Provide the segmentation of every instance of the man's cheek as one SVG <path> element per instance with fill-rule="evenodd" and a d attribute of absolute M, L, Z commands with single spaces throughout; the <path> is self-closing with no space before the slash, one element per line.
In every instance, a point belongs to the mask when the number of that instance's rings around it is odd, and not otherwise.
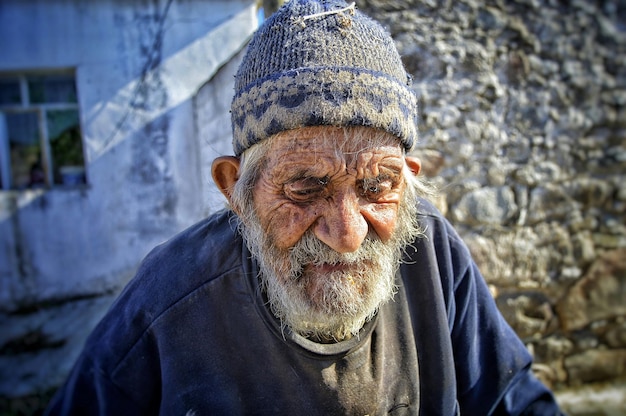
<path fill-rule="evenodd" d="M 370 204 L 367 208 L 362 210 L 364 216 L 380 239 L 384 242 L 388 241 L 394 233 L 397 224 L 398 208 L 398 204 Z"/>
<path fill-rule="evenodd" d="M 267 223 L 266 232 L 271 235 L 273 240 L 279 249 L 288 249 L 292 247 L 301 239 L 304 234 L 313 224 L 317 217 L 316 210 L 311 207 L 306 208 L 292 207 L 283 206 L 282 209 L 278 209 L 272 213 L 272 219 Z"/>

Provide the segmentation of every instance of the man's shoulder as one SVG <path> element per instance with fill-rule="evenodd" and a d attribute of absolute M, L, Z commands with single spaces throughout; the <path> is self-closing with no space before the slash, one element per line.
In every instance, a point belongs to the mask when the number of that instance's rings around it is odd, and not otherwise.
<path fill-rule="evenodd" d="M 219 279 L 230 271 L 241 268 L 243 255 L 243 242 L 237 230 L 238 224 L 237 216 L 227 211 L 221 211 L 193 225 L 153 249 L 142 262 L 135 277 L 129 286 L 129 290 L 137 291 L 140 287 L 140 293 L 151 293 L 161 299 L 167 304 L 174 302 L 213 280 Z"/>
<path fill-rule="evenodd" d="M 418 206 L 418 216 L 424 216 L 431 217 L 439 219 L 439 218 L 443 218 L 443 215 L 437 207 L 429 200 L 425 198 L 418 198 L 417 202 Z"/>
<path fill-rule="evenodd" d="M 243 252 L 243 243 L 237 230 L 237 219 L 233 214 L 226 212 L 219 212 L 191 226 L 153 249 L 141 263 L 136 274 L 122 291 L 99 326 L 94 332 L 93 339 L 96 344 L 105 338 L 111 350 L 110 355 L 123 354 L 158 320 L 167 318 L 168 314 L 181 307 L 187 308 L 200 297 L 193 294 L 209 290 L 217 293 L 220 289 L 220 281 L 239 276 L 242 272 Z"/>
<path fill-rule="evenodd" d="M 461 238 L 453 226 L 442 212 L 430 201 L 424 198 L 418 198 L 418 218 L 422 226 L 425 230 L 429 234 L 436 231 L 440 239 L 445 236 L 445 240 L 449 243 L 456 244 L 463 244 Z"/>
<path fill-rule="evenodd" d="M 207 266 L 215 267 L 220 266 L 228 267 L 233 262 L 238 262 L 241 258 L 241 250 L 236 250 L 242 247 L 242 240 L 237 230 L 238 226 L 238 218 L 230 211 L 222 210 L 194 224 L 153 249 L 142 262 L 139 273 L 152 271 L 152 269 L 165 270 L 201 270 L 206 271 Z M 220 273 L 217 269 L 214 273 Z"/>
<path fill-rule="evenodd" d="M 447 236 L 451 235 L 455 236 L 456 234 L 452 226 L 441 211 L 436 207 L 434 203 L 427 199 L 423 198 L 418 198 L 417 203 L 417 212 L 418 220 L 423 230 L 428 233 L 436 230 L 443 233 Z"/>
<path fill-rule="evenodd" d="M 409 249 L 407 251 L 411 258 L 418 257 L 431 253 L 429 259 L 445 259 L 465 265 L 472 261 L 468 248 L 456 230 L 441 211 L 431 202 L 425 199 L 420 198 L 418 201 L 418 220 L 422 229 L 423 233 L 413 244 L 414 250 Z"/>

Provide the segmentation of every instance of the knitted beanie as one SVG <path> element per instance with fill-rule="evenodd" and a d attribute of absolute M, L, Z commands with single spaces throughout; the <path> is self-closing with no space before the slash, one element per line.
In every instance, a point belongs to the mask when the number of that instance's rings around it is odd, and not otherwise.
<path fill-rule="evenodd" d="M 390 35 L 376 22 L 355 9 L 355 5 L 338 0 L 290 0 L 260 26 L 251 40 L 235 78 L 235 94 L 231 107 L 234 153 L 238 156 L 249 147 L 279 132 L 306 126 L 363 126 L 381 129 L 397 136 L 406 150 L 410 150 L 417 139 L 417 104 L 415 94 L 410 87 L 411 79 L 406 72 Z"/>

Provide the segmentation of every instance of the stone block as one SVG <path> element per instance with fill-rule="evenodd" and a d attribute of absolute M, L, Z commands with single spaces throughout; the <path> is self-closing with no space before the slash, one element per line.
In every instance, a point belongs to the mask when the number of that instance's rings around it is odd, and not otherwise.
<path fill-rule="evenodd" d="M 451 212 L 453 219 L 461 223 L 470 224 L 484 224 L 493 225 L 506 223 L 517 215 L 518 209 L 513 190 L 509 187 L 504 186 L 502 187 L 482 188 L 474 191 L 463 196 Z"/>
<path fill-rule="evenodd" d="M 549 300 L 545 295 L 540 292 L 527 292 L 508 294 L 499 296 L 496 301 L 499 309 L 507 321 L 520 337 L 524 338 L 543 335 L 550 326 L 555 317 Z"/>
<path fill-rule="evenodd" d="M 605 350 L 597 349 L 595 350 L 589 350 L 565 358 L 564 364 L 570 380 L 583 383 L 602 381 L 621 378 L 626 374 L 626 349 L 611 350 L 607 349 Z"/>
<path fill-rule="evenodd" d="M 626 314 L 626 255 L 626 249 L 622 248 L 605 253 L 597 258 L 584 277 L 574 284 L 564 297 L 558 302 L 556 309 L 563 329 L 568 330 L 582 329 L 594 320 L 611 318 Z"/>

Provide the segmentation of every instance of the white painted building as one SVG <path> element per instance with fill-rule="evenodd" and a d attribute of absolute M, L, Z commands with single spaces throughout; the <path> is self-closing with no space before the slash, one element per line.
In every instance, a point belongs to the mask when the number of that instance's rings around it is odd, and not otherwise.
<path fill-rule="evenodd" d="M 117 292 L 133 274 L 138 264 L 151 248 L 225 203 L 212 184 L 209 165 L 218 154 L 232 154 L 229 107 L 232 94 L 233 76 L 241 50 L 257 25 L 255 0 L 1 0 L 0 5 L 0 327 L 0 347 L 16 356 L 7 361 L 0 357 L 0 395 L 9 394 L 6 363 L 21 354 L 5 345 L 20 345 L 14 340 L 34 332 L 44 345 L 54 334 L 32 324 L 6 325 L 13 313 L 41 309 L 41 305 L 59 305 L 70 299 L 79 300 Z"/>
<path fill-rule="evenodd" d="M 0 8 L 0 159 L 3 185 L 0 196 L 0 309 L 10 311 L 34 302 L 84 296 L 118 287 L 151 247 L 198 219 L 223 202 L 211 185 L 210 164 L 215 155 L 231 153 L 228 108 L 232 94 L 231 75 L 219 80 L 227 85 L 208 85 L 217 72 L 237 54 L 256 26 L 256 12 L 252 1 L 163 0 L 153 1 L 75 0 L 3 0 Z M 69 145 L 83 153 L 84 178 L 55 178 L 55 163 L 53 142 L 44 142 L 36 129 L 49 131 L 76 127 L 79 141 Z M 30 146 L 34 140 L 40 149 L 44 184 L 28 187 L 23 174 L 35 161 L 19 156 L 13 148 Z M 56 114 L 68 119 L 68 108 L 75 108 L 77 126 L 70 120 L 53 120 Z M 80 160 L 77 167 L 61 166 L 61 170 L 81 171 Z M 208 97 L 203 87 L 215 92 Z M 10 170 L 16 173 L 11 184 Z M 44 98 L 32 99 L 37 93 Z"/>

